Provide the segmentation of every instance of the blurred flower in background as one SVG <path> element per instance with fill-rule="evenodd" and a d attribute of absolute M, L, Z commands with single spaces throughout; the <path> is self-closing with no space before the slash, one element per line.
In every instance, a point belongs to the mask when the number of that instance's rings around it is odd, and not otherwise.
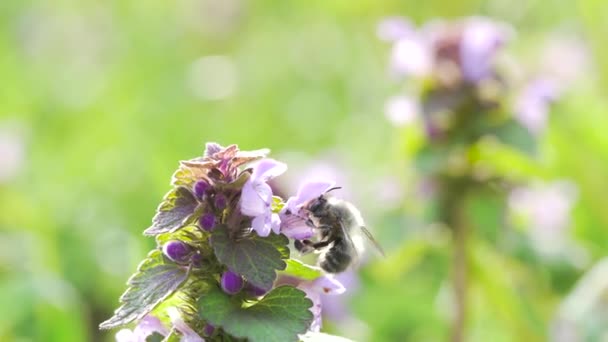
<path fill-rule="evenodd" d="M 9 121 L 0 121 L 0 184 L 8 182 L 18 175 L 22 169 L 26 160 L 26 143 L 22 125 L 17 122 Z"/>
<path fill-rule="evenodd" d="M 542 254 L 548 256 L 558 256 L 567 251 L 572 243 L 568 229 L 571 222 L 571 212 L 578 196 L 578 189 L 572 182 L 564 181 L 557 181 L 547 184 L 537 184 L 527 188 L 516 188 L 509 195 L 508 202 L 511 210 L 516 219 L 523 221 L 534 247 Z"/>

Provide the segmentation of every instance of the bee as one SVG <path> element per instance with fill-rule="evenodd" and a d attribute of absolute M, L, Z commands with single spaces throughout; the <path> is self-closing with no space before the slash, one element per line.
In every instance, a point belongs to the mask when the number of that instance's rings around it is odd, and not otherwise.
<path fill-rule="evenodd" d="M 351 265 L 358 261 L 359 255 L 364 248 L 361 236 L 365 236 L 382 256 L 384 256 L 383 250 L 366 228 L 359 210 L 351 203 L 327 194 L 332 191 L 341 188 L 335 186 L 303 206 L 303 213 L 308 225 L 319 231 L 320 238 L 315 242 L 308 240 L 296 240 L 295 245 L 302 255 L 315 251 L 321 251 L 318 261 L 319 265 L 327 273 L 340 273 L 344 271 Z"/>

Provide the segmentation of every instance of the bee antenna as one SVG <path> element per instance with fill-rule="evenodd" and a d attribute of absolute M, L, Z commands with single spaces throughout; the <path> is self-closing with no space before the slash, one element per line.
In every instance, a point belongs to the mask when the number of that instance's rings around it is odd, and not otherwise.
<path fill-rule="evenodd" d="M 338 190 L 343 188 L 339 186 L 335 186 L 337 187 L 333 187 L 327 190 L 325 193 L 328 193 L 334 190 Z"/>

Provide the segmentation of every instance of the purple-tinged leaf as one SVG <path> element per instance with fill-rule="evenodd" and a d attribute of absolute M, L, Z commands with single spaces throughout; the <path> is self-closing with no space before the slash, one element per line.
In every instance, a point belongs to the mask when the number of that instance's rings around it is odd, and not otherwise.
<path fill-rule="evenodd" d="M 207 175 L 213 163 L 208 165 L 200 162 L 199 158 L 198 158 L 187 161 L 181 161 L 179 166 L 172 176 L 171 185 L 176 186 L 182 186 L 191 187 L 199 180 L 209 180 Z"/>
<path fill-rule="evenodd" d="M 193 193 L 186 187 L 182 186 L 175 188 L 165 195 L 163 202 L 160 204 L 154 217 L 152 226 L 144 231 L 144 235 L 155 235 L 175 230 L 183 226 L 187 220 L 195 211 L 198 205 L 198 202 Z"/>
<path fill-rule="evenodd" d="M 100 329 L 108 329 L 128 324 L 133 321 L 140 319 L 151 311 L 161 302 L 177 290 L 180 286 L 188 277 L 188 268 L 171 263 L 164 263 L 164 259 L 160 250 L 154 250 L 148 256 L 138 267 L 138 271 L 132 276 L 127 283 L 129 287 L 127 289 L 120 299 L 121 305 L 110 319 L 100 324 Z"/>
<path fill-rule="evenodd" d="M 261 237 L 254 233 L 245 238 L 234 240 L 228 235 L 228 229 L 224 226 L 219 226 L 212 233 L 210 240 L 216 256 L 221 263 L 228 267 L 232 271 L 241 275 L 249 282 L 255 286 L 267 290 L 271 288 L 276 277 L 276 270 L 285 270 L 286 264 L 282 259 L 289 258 L 288 239 L 283 235 L 272 234 L 267 237 Z"/>
<path fill-rule="evenodd" d="M 221 327 L 230 334 L 239 338 L 244 338 L 252 342 L 273 342 L 298 341 L 298 335 L 307 331 L 313 319 L 313 315 L 310 310 L 312 306 L 311 300 L 306 297 L 304 292 L 292 286 L 282 286 L 272 290 L 262 299 L 253 305 L 243 309 L 241 302 L 232 298 L 218 289 L 207 293 L 199 299 L 199 313 L 203 319 L 217 327 Z"/>

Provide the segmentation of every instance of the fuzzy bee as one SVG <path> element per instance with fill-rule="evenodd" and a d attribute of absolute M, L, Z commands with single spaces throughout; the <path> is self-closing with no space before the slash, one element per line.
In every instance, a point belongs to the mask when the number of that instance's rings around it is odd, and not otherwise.
<path fill-rule="evenodd" d="M 366 237 L 380 253 L 384 256 L 383 250 L 366 228 L 359 210 L 352 203 L 327 195 L 331 191 L 341 187 L 333 187 L 320 196 L 309 201 L 303 208 L 303 212 L 307 220 L 307 224 L 319 231 L 320 238 L 315 242 L 308 240 L 297 240 L 295 246 L 303 255 L 315 251 L 320 251 L 319 264 L 322 269 L 329 273 L 340 273 L 344 271 L 351 265 L 357 262 L 359 255 L 363 250 L 363 243 L 362 236 Z"/>

